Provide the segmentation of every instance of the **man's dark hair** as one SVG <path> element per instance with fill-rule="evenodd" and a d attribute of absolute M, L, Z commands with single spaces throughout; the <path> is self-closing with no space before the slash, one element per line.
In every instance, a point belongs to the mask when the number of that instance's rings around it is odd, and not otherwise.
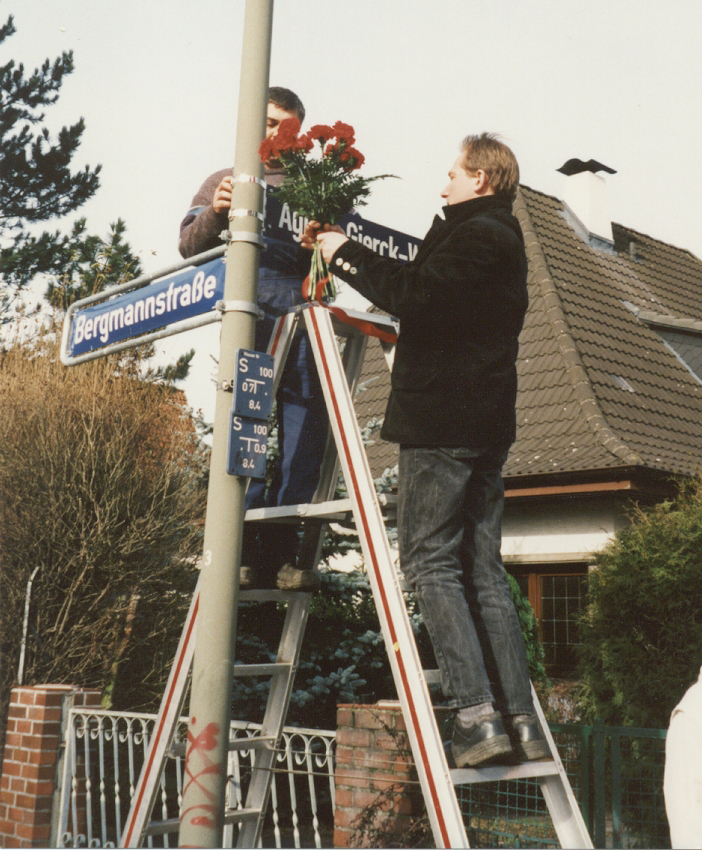
<path fill-rule="evenodd" d="M 295 113 L 299 119 L 302 125 L 305 115 L 305 109 L 300 99 L 295 93 L 288 89 L 281 87 L 270 87 L 268 102 L 274 104 L 275 106 L 288 112 Z"/>
<path fill-rule="evenodd" d="M 482 169 L 485 173 L 489 184 L 496 195 L 505 197 L 512 201 L 515 199 L 519 183 L 519 168 L 515 155 L 508 146 L 501 142 L 496 134 L 483 133 L 479 135 L 469 135 L 462 141 L 463 159 L 463 168 L 470 174 Z"/>

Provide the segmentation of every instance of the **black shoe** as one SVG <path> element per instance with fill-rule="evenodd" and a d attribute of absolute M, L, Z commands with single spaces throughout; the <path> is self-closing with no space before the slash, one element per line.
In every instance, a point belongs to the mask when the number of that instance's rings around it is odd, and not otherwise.
<path fill-rule="evenodd" d="M 454 725 L 451 748 L 456 767 L 484 765 L 497 759 L 503 761 L 513 754 L 512 748 L 509 737 L 506 732 L 499 712 L 493 712 L 486 715 L 477 723 L 465 728 L 456 717 Z"/>
<path fill-rule="evenodd" d="M 518 715 L 519 720 L 514 716 L 508 717 L 507 729 L 514 751 L 521 762 L 546 758 L 550 758 L 551 754 L 549 746 L 542 734 L 536 715 Z"/>

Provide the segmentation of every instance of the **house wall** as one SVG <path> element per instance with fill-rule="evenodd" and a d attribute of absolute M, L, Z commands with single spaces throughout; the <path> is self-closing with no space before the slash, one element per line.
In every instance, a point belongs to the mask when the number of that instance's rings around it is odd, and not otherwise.
<path fill-rule="evenodd" d="M 602 495 L 585 497 L 577 496 L 548 500 L 506 499 L 503 527 L 502 553 L 505 564 L 542 564 L 552 562 L 588 562 L 593 553 L 601 549 L 626 522 L 626 515 L 622 498 L 616 494 L 607 493 Z"/>

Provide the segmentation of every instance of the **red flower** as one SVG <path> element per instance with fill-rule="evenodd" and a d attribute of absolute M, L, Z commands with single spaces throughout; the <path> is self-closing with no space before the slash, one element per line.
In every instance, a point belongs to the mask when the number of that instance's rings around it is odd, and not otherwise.
<path fill-rule="evenodd" d="M 355 141 L 355 132 L 353 127 L 340 121 L 337 121 L 332 128 L 336 136 L 339 141 L 345 141 L 349 145 L 353 145 Z"/>
<path fill-rule="evenodd" d="M 359 168 L 363 165 L 365 158 L 361 152 L 352 147 L 346 147 L 341 153 L 339 157 L 340 162 L 344 163 L 346 168 L 349 170 L 354 170 Z"/>
<path fill-rule="evenodd" d="M 309 152 L 313 149 L 314 143 L 314 138 L 310 137 L 307 133 L 306 135 L 300 136 L 298 139 L 297 149 L 305 152 Z"/>
<path fill-rule="evenodd" d="M 298 135 L 300 128 L 300 122 L 295 116 L 281 121 L 274 136 L 275 142 L 279 150 L 283 151 L 297 148 Z"/>
<path fill-rule="evenodd" d="M 335 132 L 333 128 L 328 125 L 321 125 L 315 125 L 311 127 L 307 134 L 310 139 L 318 140 L 322 145 L 330 139 L 335 137 Z"/>
<path fill-rule="evenodd" d="M 280 156 L 282 151 L 279 145 L 277 136 L 272 136 L 274 137 L 264 139 L 259 147 L 259 157 L 264 163 L 270 160 L 276 160 Z"/>

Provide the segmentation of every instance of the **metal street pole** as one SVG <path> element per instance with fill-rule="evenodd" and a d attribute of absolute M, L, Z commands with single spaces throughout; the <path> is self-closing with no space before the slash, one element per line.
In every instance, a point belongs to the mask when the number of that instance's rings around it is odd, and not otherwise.
<path fill-rule="evenodd" d="M 220 354 L 201 580 L 200 608 L 198 614 L 190 706 L 190 714 L 179 842 L 181 847 L 216 848 L 222 846 L 234 652 L 246 485 L 247 479 L 227 474 L 227 451 L 231 394 L 227 390 L 234 376 L 236 350 L 254 347 L 255 315 L 264 194 L 263 172 L 257 149 L 265 135 L 268 94 L 273 0 L 247 0 L 246 4 L 237 129 L 229 244 L 226 255 L 226 270 Z"/>

